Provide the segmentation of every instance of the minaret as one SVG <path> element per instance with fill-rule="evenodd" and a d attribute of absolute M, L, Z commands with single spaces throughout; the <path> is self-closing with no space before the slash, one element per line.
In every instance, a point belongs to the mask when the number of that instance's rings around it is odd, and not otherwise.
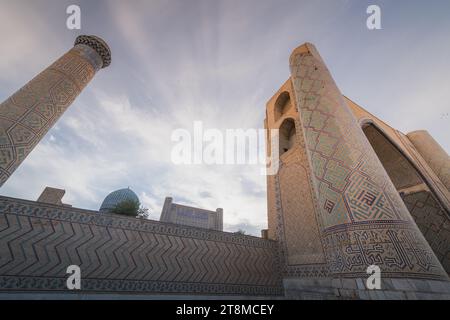
<path fill-rule="evenodd" d="M 293 51 L 290 58 L 290 68 L 295 101 L 298 107 L 308 161 L 312 171 L 312 180 L 320 216 L 325 254 L 330 274 L 334 278 L 367 278 L 367 267 L 374 264 L 380 268 L 384 278 L 400 278 L 448 280 L 447 275 L 418 228 L 348 106 L 321 57 L 313 45 L 306 43 Z"/>
<path fill-rule="evenodd" d="M 97 71 L 110 65 L 111 61 L 111 53 L 107 44 L 99 37 L 82 35 L 77 37 L 73 48 L 46 69 L 39 74 L 0 105 L 0 187 L 6 181 L 61 116 L 94 76 Z"/>
<path fill-rule="evenodd" d="M 408 138 L 441 181 L 450 192 L 450 157 L 447 153 L 431 135 L 425 130 L 417 130 L 419 131 L 414 131 L 407 134 Z"/>

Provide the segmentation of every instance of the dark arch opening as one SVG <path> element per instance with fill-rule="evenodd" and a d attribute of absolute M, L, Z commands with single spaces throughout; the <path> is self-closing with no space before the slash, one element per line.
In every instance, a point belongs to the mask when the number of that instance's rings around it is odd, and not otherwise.
<path fill-rule="evenodd" d="M 372 147 L 386 170 L 394 185 L 399 192 L 402 190 L 425 183 L 424 179 L 412 164 L 381 130 L 377 128 L 374 124 L 370 123 L 363 126 L 363 130 Z"/>
<path fill-rule="evenodd" d="M 285 91 L 280 94 L 277 99 L 275 103 L 275 114 L 274 112 L 275 117 L 275 121 L 279 120 L 286 111 L 290 108 L 291 102 L 290 96 L 288 92 Z"/>
<path fill-rule="evenodd" d="M 279 152 L 280 156 L 291 149 L 294 146 L 296 133 L 295 123 L 293 119 L 292 118 L 288 118 L 284 120 L 279 129 Z"/>

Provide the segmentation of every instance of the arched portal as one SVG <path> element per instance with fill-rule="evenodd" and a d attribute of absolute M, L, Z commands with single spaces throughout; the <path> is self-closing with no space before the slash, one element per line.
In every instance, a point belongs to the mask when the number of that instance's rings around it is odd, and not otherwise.
<path fill-rule="evenodd" d="M 450 246 L 450 219 L 448 214 L 432 190 L 428 186 L 426 181 L 417 169 L 402 152 L 391 141 L 377 126 L 372 123 L 364 124 L 362 129 L 401 197 L 416 223 L 445 269 L 450 274 L 450 252 L 447 251 Z"/>

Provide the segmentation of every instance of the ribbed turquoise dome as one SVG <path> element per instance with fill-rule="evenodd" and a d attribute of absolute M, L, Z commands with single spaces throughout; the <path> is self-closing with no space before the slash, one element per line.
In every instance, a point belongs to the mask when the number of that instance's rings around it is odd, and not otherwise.
<path fill-rule="evenodd" d="M 120 189 L 112 192 L 105 198 L 99 210 L 101 212 L 108 212 L 112 210 L 116 205 L 126 200 L 130 200 L 134 201 L 139 202 L 139 199 L 137 195 L 129 188 L 123 188 L 125 189 Z"/>

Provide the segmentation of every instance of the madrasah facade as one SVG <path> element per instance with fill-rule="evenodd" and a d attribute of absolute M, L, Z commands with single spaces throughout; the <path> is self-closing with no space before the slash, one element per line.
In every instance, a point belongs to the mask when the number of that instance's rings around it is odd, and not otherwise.
<path fill-rule="evenodd" d="M 308 42 L 295 49 L 289 58 L 290 77 L 267 103 L 264 125 L 266 129 L 279 129 L 279 171 L 267 177 L 268 224 L 261 238 L 168 222 L 137 219 L 71 207 L 62 203 L 48 203 L 0 196 L 0 297 L 76 297 L 93 298 L 103 295 L 116 298 L 184 295 L 189 298 L 216 297 L 311 299 L 450 299 L 450 219 L 450 157 L 426 131 L 415 131 L 405 135 L 369 113 L 341 93 L 315 47 Z M 6 181 L 96 74 L 111 64 L 111 51 L 106 42 L 96 36 L 79 36 L 70 50 L 0 105 L 0 186 Z M 68 290 L 66 269 L 71 265 L 79 265 L 82 275 L 81 290 Z M 381 271 L 380 289 L 370 289 L 366 281 L 373 266 Z M 268 153 L 273 152 L 269 138 L 267 144 Z"/>

